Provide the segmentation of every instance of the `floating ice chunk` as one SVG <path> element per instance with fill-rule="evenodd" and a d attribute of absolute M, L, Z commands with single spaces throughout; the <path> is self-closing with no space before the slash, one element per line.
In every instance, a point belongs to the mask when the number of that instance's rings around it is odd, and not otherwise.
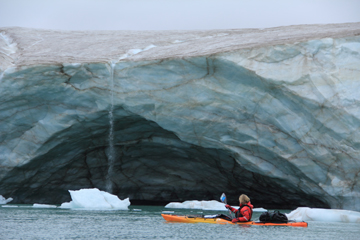
<path fill-rule="evenodd" d="M 75 191 L 69 190 L 72 200 L 71 202 L 66 202 L 61 204 L 60 208 L 75 208 L 96 209 L 115 209 L 128 210 L 128 207 L 130 204 L 129 198 L 121 200 L 116 196 L 106 192 L 101 191 L 95 188 L 91 189 L 82 189 Z"/>
<path fill-rule="evenodd" d="M 269 210 L 262 208 L 255 208 L 254 207 L 253 212 L 266 212 Z"/>
<path fill-rule="evenodd" d="M 179 208 L 194 209 L 213 210 L 228 210 L 225 208 L 225 204 L 214 200 L 208 201 L 200 201 L 195 200 L 191 201 L 186 201 L 181 203 L 179 202 L 172 202 L 166 205 L 165 208 Z"/>
<path fill-rule="evenodd" d="M 360 223 L 360 212 L 346 210 L 330 209 L 312 208 L 304 207 L 300 207 L 293 211 L 288 214 L 286 214 L 289 220 L 304 221 L 314 221 L 331 222 Z"/>
<path fill-rule="evenodd" d="M 225 208 L 225 204 L 214 200 L 208 201 L 200 201 L 194 200 L 192 201 L 186 201 L 181 203 L 179 202 L 172 202 L 166 205 L 165 208 L 175 208 L 194 209 L 210 210 L 225 211 L 229 211 Z M 254 208 L 253 211 L 256 212 L 263 212 L 267 211 L 266 209 L 262 208 Z M 239 206 L 231 206 L 234 208 L 239 208 Z"/>
<path fill-rule="evenodd" d="M 5 198 L 1 195 L 0 196 L 0 204 L 7 204 L 7 203 L 12 201 L 14 199 L 12 198 L 11 197 L 7 199 Z"/>
<path fill-rule="evenodd" d="M 15 205 L 3 205 L 1 207 L 12 208 L 16 208 L 19 206 Z"/>
<path fill-rule="evenodd" d="M 180 40 L 176 40 L 171 43 L 180 43 L 185 42 Z"/>
<path fill-rule="evenodd" d="M 55 205 L 39 204 L 36 203 L 32 205 L 34 206 L 32 207 L 37 208 L 57 208 L 57 206 Z"/>

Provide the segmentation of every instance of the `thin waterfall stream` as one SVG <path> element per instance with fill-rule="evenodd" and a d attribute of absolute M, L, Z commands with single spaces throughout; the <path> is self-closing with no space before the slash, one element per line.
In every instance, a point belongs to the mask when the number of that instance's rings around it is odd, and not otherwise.
<path fill-rule="evenodd" d="M 106 191 L 110 193 L 112 193 L 113 187 L 113 183 L 111 179 L 112 175 L 113 175 L 113 171 L 115 159 L 114 137 L 114 120 L 113 116 L 114 102 L 114 74 L 115 62 L 111 61 L 110 64 L 110 77 L 109 82 L 110 80 L 110 85 L 111 95 L 110 93 L 111 100 L 111 104 L 109 112 L 109 122 L 110 128 L 109 132 L 108 141 L 109 146 L 107 154 L 108 160 L 108 170 L 106 178 Z"/>

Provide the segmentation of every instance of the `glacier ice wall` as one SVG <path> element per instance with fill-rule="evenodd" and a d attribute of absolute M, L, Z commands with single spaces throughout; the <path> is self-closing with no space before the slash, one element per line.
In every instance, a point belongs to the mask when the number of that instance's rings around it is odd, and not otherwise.
<path fill-rule="evenodd" d="M 108 170 L 109 140 L 109 110 L 112 109 L 115 159 L 111 178 L 114 193 L 121 198 L 130 197 L 131 201 L 158 203 L 194 199 L 204 200 L 217 199 L 223 191 L 235 203 L 239 193 L 247 193 L 257 207 L 291 208 L 296 206 L 327 207 L 360 210 L 360 190 L 359 181 L 360 163 L 358 130 L 360 126 L 359 96 L 360 82 L 360 24 L 353 24 L 314 26 L 297 26 L 260 30 L 240 30 L 177 32 L 62 32 L 14 28 L 0 29 L 1 64 L 0 87 L 1 100 L 0 111 L 0 195 L 14 198 L 14 202 L 28 202 L 60 203 L 68 200 L 67 190 L 91 187 L 105 189 Z"/>

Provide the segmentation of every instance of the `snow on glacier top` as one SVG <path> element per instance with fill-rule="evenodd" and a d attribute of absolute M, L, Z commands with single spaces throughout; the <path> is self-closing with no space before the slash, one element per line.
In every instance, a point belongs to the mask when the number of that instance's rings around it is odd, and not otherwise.
<path fill-rule="evenodd" d="M 227 52 L 247 48 L 253 48 L 283 44 L 288 44 L 305 41 L 312 39 L 349 37 L 360 35 L 360 23 L 344 23 L 340 24 L 312 25 L 299 25 L 261 29 L 202 30 L 196 31 L 72 31 L 59 31 L 13 27 L 0 29 L 1 36 L 0 41 L 0 70 L 4 70 L 12 66 L 22 66 L 44 64 L 99 62 L 107 62 L 116 60 L 129 61 L 156 60 L 210 55 L 218 53 Z M 142 50 L 135 54 L 128 54 L 134 49 Z"/>

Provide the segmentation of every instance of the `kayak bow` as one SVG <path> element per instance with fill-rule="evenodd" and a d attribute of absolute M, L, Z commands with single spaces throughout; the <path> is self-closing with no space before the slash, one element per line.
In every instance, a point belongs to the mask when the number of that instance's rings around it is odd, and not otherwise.
<path fill-rule="evenodd" d="M 302 227 L 306 227 L 309 225 L 305 222 L 300 222 L 290 221 L 287 223 L 277 223 L 261 222 L 255 221 L 243 222 L 239 222 L 233 223 L 224 219 L 220 218 L 212 217 L 214 218 L 208 218 L 195 216 L 177 215 L 165 214 L 161 214 L 163 218 L 167 221 L 172 222 L 193 223 L 203 223 L 224 224 L 228 224 L 249 225 L 270 226 L 285 226 Z"/>

